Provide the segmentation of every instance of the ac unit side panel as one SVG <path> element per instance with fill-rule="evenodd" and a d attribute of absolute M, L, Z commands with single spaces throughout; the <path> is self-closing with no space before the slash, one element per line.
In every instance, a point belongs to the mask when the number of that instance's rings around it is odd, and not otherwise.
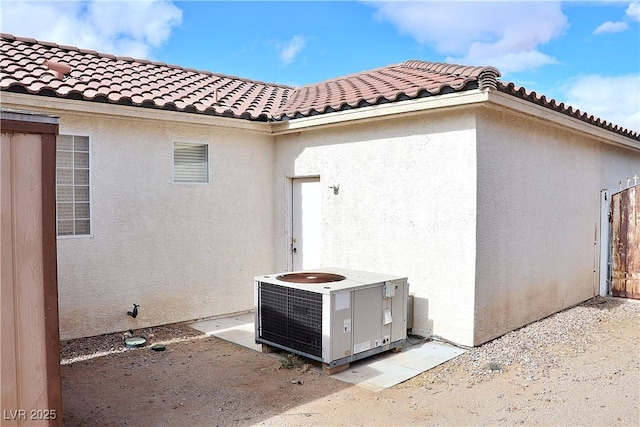
<path fill-rule="evenodd" d="M 382 288 L 383 294 L 382 302 L 381 323 L 381 336 L 382 340 L 381 345 L 385 346 L 389 344 L 392 340 L 392 330 L 395 323 L 397 319 L 393 317 L 393 312 L 392 307 L 396 297 L 387 297 L 387 288 L 391 285 L 388 281 Z"/>
<path fill-rule="evenodd" d="M 261 282 L 258 296 L 260 316 L 260 325 L 258 338 L 274 343 L 297 352 L 308 354 L 318 357 L 322 357 L 323 334 L 322 329 L 322 295 L 317 293 Z"/>
<path fill-rule="evenodd" d="M 332 343 L 331 324 L 332 326 L 331 307 L 331 302 L 332 294 L 323 294 L 323 310 L 322 329 L 323 333 L 322 340 L 322 361 L 326 363 L 330 363 L 332 356 L 332 350 L 333 348 Z"/>
<path fill-rule="evenodd" d="M 326 361 L 329 362 L 351 356 L 352 352 L 352 315 L 353 304 L 352 300 L 354 292 L 350 291 L 342 291 L 331 294 L 329 306 L 331 310 L 330 319 L 330 337 L 331 345 L 330 358 Z"/>
<path fill-rule="evenodd" d="M 373 348 L 350 356 L 345 358 L 332 361 L 330 365 L 331 367 L 338 366 L 352 362 L 364 359 L 371 356 L 382 353 L 389 350 L 400 347 L 404 344 L 406 340 L 399 340 L 401 341 L 396 341 L 384 346 Z"/>
<path fill-rule="evenodd" d="M 354 291 L 353 324 L 353 346 L 352 350 L 354 354 L 360 353 L 382 345 L 382 302 L 383 292 L 381 286 L 375 286 Z"/>
<path fill-rule="evenodd" d="M 406 280 L 392 282 L 395 287 L 395 295 L 391 300 L 391 310 L 393 321 L 391 324 L 391 341 L 406 340 L 407 322 L 407 308 L 408 288 L 408 284 Z"/>

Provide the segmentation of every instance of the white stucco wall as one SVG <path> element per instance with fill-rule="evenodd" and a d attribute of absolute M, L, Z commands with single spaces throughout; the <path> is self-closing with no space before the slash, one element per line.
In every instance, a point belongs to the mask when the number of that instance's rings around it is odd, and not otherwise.
<path fill-rule="evenodd" d="M 600 190 L 616 188 L 619 181 L 640 173 L 640 152 L 607 144 L 599 138 L 536 119 L 479 106 L 481 92 L 464 107 L 411 111 L 411 104 L 441 106 L 437 97 L 397 104 L 399 114 L 371 120 L 355 120 L 387 111 L 384 106 L 273 125 L 123 107 L 64 100 L 64 110 L 55 110 L 56 100 L 15 95 L 31 110 L 60 115 L 60 133 L 91 137 L 92 236 L 57 239 L 61 339 L 78 337 L 233 313 L 253 308 L 253 276 L 287 270 L 292 177 L 320 176 L 321 183 L 322 265 L 408 276 L 415 303 L 413 333 L 440 336 L 463 345 L 475 345 L 598 294 L 594 273 L 599 257 Z M 209 143 L 211 184 L 173 185 L 172 153 L 175 142 Z M 141 306 L 137 320 L 125 314 L 135 302 Z M 96 114 L 74 112 L 76 108 L 95 109 Z M 545 110 L 537 117 L 558 116 Z M 331 185 L 340 185 L 339 193 L 334 195 Z"/>
<path fill-rule="evenodd" d="M 600 189 L 616 188 L 619 181 L 640 173 L 640 152 L 603 143 L 591 137 L 524 117 L 483 109 L 478 119 L 478 194 L 476 294 L 474 345 L 479 344 L 598 294 L 597 274 L 599 259 L 599 244 L 594 244 L 599 235 L 600 219 Z"/>
<path fill-rule="evenodd" d="M 275 195 L 276 229 L 275 253 L 278 272 L 286 269 L 287 236 L 286 231 L 287 179 L 291 177 L 320 176 L 322 192 L 322 265 L 404 275 L 409 278 L 411 293 L 415 295 L 415 312 L 413 332 L 424 335 L 434 333 L 462 343 L 471 343 L 473 333 L 476 193 L 475 120 L 472 112 L 460 110 L 447 113 L 426 113 L 408 118 L 395 117 L 391 120 L 348 125 L 280 136 L 276 143 Z M 339 184 L 339 194 L 335 195 L 329 186 Z"/>
<path fill-rule="evenodd" d="M 58 238 L 60 326 L 62 339 L 86 336 L 237 312 L 253 308 L 253 276 L 273 268 L 273 178 L 274 145 L 271 137 L 249 132 L 240 132 L 219 127 L 144 119 L 106 118 L 60 112 L 60 134 L 89 135 L 91 144 L 92 237 Z M 177 142 L 209 143 L 210 167 L 210 184 L 173 184 L 173 143 Z M 140 304 L 139 315 L 135 320 L 125 314 L 134 304 Z"/>

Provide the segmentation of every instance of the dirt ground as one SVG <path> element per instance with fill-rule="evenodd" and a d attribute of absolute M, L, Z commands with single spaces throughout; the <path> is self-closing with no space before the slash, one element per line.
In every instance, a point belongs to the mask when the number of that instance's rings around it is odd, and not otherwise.
<path fill-rule="evenodd" d="M 519 362 L 480 366 L 487 372 L 472 371 L 483 351 L 481 347 L 394 387 L 375 393 L 320 374 L 315 367 L 282 355 L 262 354 L 213 337 L 196 336 L 197 332 L 180 325 L 135 331 L 149 337 L 149 343 L 166 342 L 166 350 L 158 352 L 148 347 L 122 350 L 120 334 L 62 342 L 62 368 L 64 420 L 66 426 L 218 426 L 241 425 L 316 426 L 356 425 L 365 426 L 446 425 L 593 425 L 640 426 L 640 301 L 614 303 L 602 302 L 583 307 L 579 315 L 588 317 L 582 327 L 557 332 L 575 334 L 576 346 L 571 339 L 544 346 L 545 360 L 551 360 L 532 374 Z M 530 336 L 523 327 L 520 333 L 526 349 Z M 620 310 L 618 306 L 632 306 L 633 310 Z M 102 345 L 106 351 L 95 351 Z"/>

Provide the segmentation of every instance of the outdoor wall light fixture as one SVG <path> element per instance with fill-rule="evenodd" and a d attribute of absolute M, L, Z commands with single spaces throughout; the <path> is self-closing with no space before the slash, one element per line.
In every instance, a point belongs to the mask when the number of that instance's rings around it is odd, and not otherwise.
<path fill-rule="evenodd" d="M 339 184 L 337 184 L 327 187 L 333 189 L 333 191 L 334 195 L 338 195 L 339 191 Z"/>

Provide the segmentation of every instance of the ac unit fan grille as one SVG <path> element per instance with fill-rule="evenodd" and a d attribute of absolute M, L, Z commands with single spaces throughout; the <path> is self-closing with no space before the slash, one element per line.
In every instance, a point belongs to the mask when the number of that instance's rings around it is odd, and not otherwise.
<path fill-rule="evenodd" d="M 259 286 L 259 302 L 258 306 L 260 322 L 259 336 L 263 339 L 313 356 L 322 357 L 322 294 L 261 282 Z"/>

